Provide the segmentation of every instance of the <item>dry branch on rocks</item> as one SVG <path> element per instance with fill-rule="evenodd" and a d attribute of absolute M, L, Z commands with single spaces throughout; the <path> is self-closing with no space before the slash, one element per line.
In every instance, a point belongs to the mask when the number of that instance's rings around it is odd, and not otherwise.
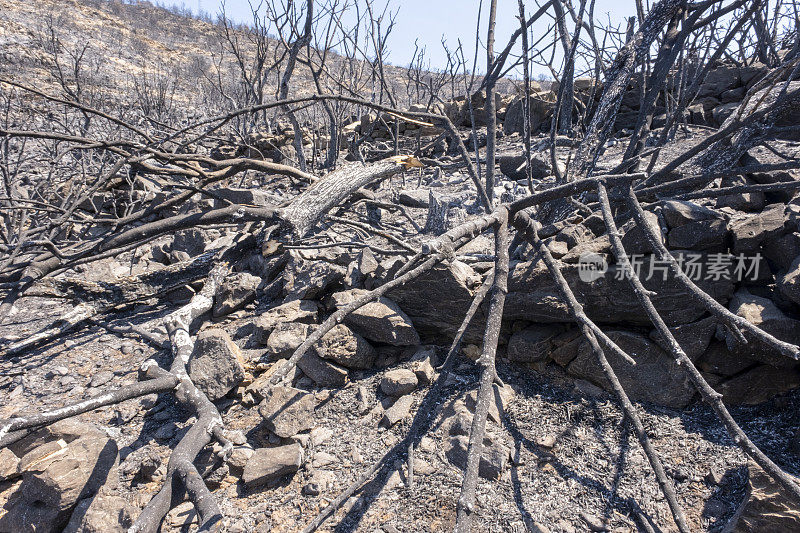
<path fill-rule="evenodd" d="M 800 490 L 792 465 L 776 458 L 731 414 L 730 405 L 757 403 L 799 387 L 800 213 L 796 116 L 800 94 L 797 24 L 779 3 L 766 21 L 763 2 L 655 2 L 622 32 L 597 26 L 591 3 L 556 0 L 542 4 L 528 20 L 520 1 L 519 29 L 495 55 L 496 1 L 488 6 L 486 76 L 477 80 L 460 50 L 447 61 L 453 71 L 438 78 L 410 69 L 407 93 L 419 99 L 403 109 L 387 73 L 385 40 L 395 20 L 375 15 L 371 1 L 355 23 L 369 38 L 343 28 L 344 5 L 310 0 L 285 13 L 272 1 L 265 16 L 253 7 L 257 53 L 254 67 L 227 20 L 222 27 L 225 47 L 235 58 L 245 95 L 231 92 L 219 75 L 216 90 L 227 102 L 195 120 L 165 124 L 151 116 L 115 115 L 100 102 L 50 93 L 3 74 L 0 82 L 7 117 L 0 122 L 2 186 L 0 244 L 0 323 L 12 320 L 29 302 L 58 300 L 70 306 L 37 332 L 2 340 L 0 356 L 23 366 L 75 333 L 99 324 L 121 336 L 142 337 L 159 350 L 145 358 L 136 382 L 103 391 L 110 378 L 98 381 L 94 395 L 59 407 L 16 410 L 0 422 L 0 452 L 9 451 L 20 466 L 0 480 L 41 476 L 24 454 L 66 441 L 47 429 L 61 421 L 152 394 L 170 395 L 189 416 L 185 432 L 172 438 L 160 486 L 133 520 L 129 532 L 159 532 L 187 497 L 202 531 L 222 530 L 233 519 L 212 488 L 239 478 L 245 491 L 267 491 L 305 467 L 311 480 L 302 494 L 319 496 L 329 456 L 306 457 L 323 438 L 309 431 L 319 399 L 378 366 L 406 365 L 383 377 L 379 406 L 356 409 L 367 418 L 376 414 L 388 431 L 402 433 L 343 490 L 302 520 L 310 533 L 338 515 L 357 523 L 376 496 L 366 489 L 403 472 L 410 495 L 414 495 L 419 445 L 441 415 L 461 449 L 440 454 L 464 470 L 458 498 L 448 502 L 457 532 L 475 531 L 483 508 L 480 478 L 501 477 L 508 452 L 495 436 L 508 427 L 498 362 L 554 367 L 610 391 L 638 442 L 679 532 L 695 530 L 699 522 L 672 463 L 636 402 L 658 402 L 679 410 L 699 397 L 731 439 L 797 508 Z M 226 429 L 231 405 L 258 405 L 269 437 L 235 435 Z M 498 91 L 502 81 L 519 66 L 524 74 L 524 93 L 508 100 Z M 26 512 L 29 500 L 5 498 L 13 512 L 0 512 L 0 533 Z M 58 110 L 66 122 L 49 125 L 25 103 L 27 98 Z M 289 94 L 301 65 L 313 75 L 313 93 Z M 558 81 L 534 89 L 530 68 L 546 64 Z M 533 23 L 552 18 L 551 45 L 533 39 Z M 232 339 L 223 328 L 255 310 L 258 315 Z M 449 410 L 441 409 L 446 390 L 464 393 L 476 389 Z M 349 56 L 331 60 L 326 49 L 338 38 Z M 468 93 L 445 104 L 442 95 L 447 83 Z M 453 378 L 456 366 L 475 370 L 471 385 Z M 269 44 L 261 23 L 279 28 L 281 42 Z M 54 528 L 72 512 L 77 496 L 53 517 Z M 267 99 L 263 83 L 276 75 L 276 98 Z M 450 347 L 439 366 L 435 349 L 421 342 Z M 733 263 L 747 256 L 757 261 L 750 270 Z M 320 108 L 327 142 L 313 122 Z M 707 267 L 706 277 L 693 277 L 691 264 Z M 238 343 L 260 353 L 247 361 Z M 581 515 L 595 531 L 606 526 Z M 552 59 L 561 42 L 563 65 Z M 377 94 L 359 96 L 369 82 Z M 274 44 L 275 64 L 266 65 Z"/>

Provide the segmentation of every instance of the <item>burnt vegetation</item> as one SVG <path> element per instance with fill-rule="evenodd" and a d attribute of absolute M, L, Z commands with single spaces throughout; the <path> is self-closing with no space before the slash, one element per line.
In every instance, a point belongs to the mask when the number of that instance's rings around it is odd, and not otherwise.
<path fill-rule="evenodd" d="M 595 12 L 594 0 L 518 1 L 517 29 L 506 43 L 495 40 L 497 0 L 476 5 L 476 48 L 442 40 L 447 64 L 433 69 L 420 45 L 407 68 L 388 64 L 397 8 L 374 0 L 268 1 L 252 4 L 249 24 L 231 23 L 225 2 L 215 17 L 170 11 L 144 3 L 93 2 L 41 5 L 34 24 L 24 3 L 9 0 L 0 77 L 0 385 L 7 407 L 0 417 L 0 531 L 169 531 L 178 508 L 193 514 L 186 527 L 204 531 L 359 529 L 387 487 L 398 474 L 406 506 L 446 509 L 427 525 L 432 530 L 604 531 L 791 530 L 800 526 L 800 487 L 795 442 L 800 326 L 800 41 L 798 4 L 781 0 L 635 1 L 636 15 L 617 28 Z M 564 494 L 561 515 L 540 510 L 519 476 L 528 461 L 544 475 L 592 485 L 560 462 L 556 437 L 531 444 L 523 408 L 545 397 L 571 420 L 573 402 L 584 401 L 604 420 L 613 399 L 621 441 L 641 447 L 642 492 L 623 497 L 612 487 L 591 488 L 608 504 L 602 516 Z M 336 395 L 347 400 L 355 420 L 370 420 L 397 438 L 371 442 L 370 461 L 353 461 L 336 483 L 325 477 L 316 420 Z M 750 482 L 729 462 L 728 485 L 713 472 L 686 472 L 659 433 L 676 431 L 659 413 L 677 417 L 699 408 L 706 415 L 698 438 L 739 448 Z M 137 341 L 127 370 L 64 368 L 48 378 L 59 390 L 36 395 L 38 372 L 80 350 L 75 341 L 93 336 Z M 283 490 L 289 495 L 261 519 L 234 506 L 238 495 Z M 430 500 L 431 456 L 459 468 L 460 487 Z M 493 483 L 513 485 L 515 519 L 497 523 L 490 501 Z M 167 443 L 167 455 L 141 459 L 150 431 Z M 718 509 L 694 494 L 692 482 L 712 484 Z M 117 408 L 113 432 L 100 431 L 97 415 Z M 142 424 L 181 419 L 176 436 Z M 139 508 L 123 499 L 149 480 Z M 547 391 L 575 385 L 580 401 Z M 88 377 L 91 387 L 70 390 L 72 375 Z M 403 529 L 402 517 L 383 521 L 385 531 Z M 336 426 L 337 440 L 359 429 Z M 142 436 L 124 434 L 129 421 Z M 596 460 L 588 444 L 584 464 Z"/>

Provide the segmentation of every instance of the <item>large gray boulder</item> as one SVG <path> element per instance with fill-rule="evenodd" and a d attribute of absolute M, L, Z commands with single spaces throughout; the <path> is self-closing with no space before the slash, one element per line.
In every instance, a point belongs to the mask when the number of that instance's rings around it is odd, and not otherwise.
<path fill-rule="evenodd" d="M 255 300 L 258 288 L 261 283 L 261 278 L 245 272 L 241 272 L 228 276 L 222 283 L 218 289 L 214 297 L 214 302 L 212 313 L 214 317 L 219 317 L 224 316 L 245 306 Z"/>
<path fill-rule="evenodd" d="M 603 275 L 595 279 L 586 281 L 580 277 L 580 264 L 562 264 L 562 272 L 572 290 L 590 318 L 599 323 L 649 326 L 650 322 L 618 265 L 611 265 Z M 505 320 L 524 320 L 535 323 L 572 322 L 567 309 L 546 266 L 540 262 L 520 262 L 512 265 L 508 285 L 509 292 L 506 299 L 504 314 Z M 694 300 L 671 274 L 664 269 L 665 265 L 654 260 L 651 255 L 642 258 L 641 275 L 644 286 L 656 294 L 651 299 L 668 325 L 673 326 L 697 321 L 706 314 L 705 308 Z M 734 290 L 732 264 L 727 279 L 698 279 L 695 283 L 713 298 L 726 305 Z M 698 253 L 699 263 L 707 263 L 706 254 Z M 654 267 L 650 276 L 650 265 Z M 663 272 L 668 272 L 664 280 Z"/>
<path fill-rule="evenodd" d="M 195 343 L 187 368 L 188 373 L 194 384 L 212 401 L 219 400 L 243 381 L 245 376 L 241 351 L 224 330 L 218 329 L 209 329 L 200 332 Z"/>
<path fill-rule="evenodd" d="M 725 221 L 721 219 L 713 219 L 692 222 L 673 228 L 668 235 L 668 246 L 670 249 L 685 250 L 695 250 L 711 252 L 722 252 L 727 250 L 728 240 L 728 229 Z"/>
<path fill-rule="evenodd" d="M 684 370 L 677 365 L 672 357 L 662 350 L 659 346 L 642 335 L 627 331 L 607 331 L 608 336 L 623 350 L 636 361 L 636 365 L 631 365 L 609 350 L 605 350 L 606 356 L 624 389 L 632 400 L 649 402 L 673 408 L 683 408 L 690 403 L 694 395 L 694 388 L 686 378 Z M 587 380 L 609 391 L 613 390 L 587 340 L 579 336 L 575 341 L 575 358 L 568 364 L 567 369 L 570 374 Z"/>
<path fill-rule="evenodd" d="M 763 242 L 780 237 L 785 231 L 785 204 L 774 204 L 766 208 L 759 214 L 732 223 L 730 228 L 733 236 L 733 252 L 737 254 L 741 253 L 748 254 L 756 253 Z"/>
<path fill-rule="evenodd" d="M 552 347 L 551 340 L 564 331 L 564 326 L 557 324 L 535 324 L 527 327 L 517 332 L 513 333 L 508 342 L 507 353 L 508 359 L 513 362 L 530 363 L 534 363 L 544 361 L 549 358 Z"/>
<path fill-rule="evenodd" d="M 280 437 L 285 438 L 291 437 L 301 432 L 311 429 L 314 425 L 314 411 L 316 404 L 314 395 L 295 388 L 282 386 L 271 387 L 259 408 L 259 412 L 264 419 L 267 429 Z"/>
<path fill-rule="evenodd" d="M 779 292 L 782 297 L 800 307 L 800 255 L 798 255 L 789 267 L 787 272 L 777 280 L 777 287 Z"/>
<path fill-rule="evenodd" d="M 297 365 L 305 375 L 312 379 L 319 387 L 342 387 L 347 383 L 348 373 L 347 369 L 333 362 L 322 358 L 317 354 L 315 350 L 309 350 L 298 360 Z"/>
<path fill-rule="evenodd" d="M 474 290 L 481 282 L 480 276 L 469 266 L 459 261 L 441 264 L 405 284 L 390 291 L 387 296 L 399 305 L 413 323 L 423 342 L 435 343 L 443 338 L 452 338 L 457 331 L 466 312 L 470 307 L 474 294 Z M 485 317 L 483 311 L 479 310 L 472 322 L 472 326 L 467 330 L 466 341 L 473 342 L 481 338 Z"/>
<path fill-rule="evenodd" d="M 776 306 L 772 300 L 752 294 L 745 289 L 739 289 L 729 303 L 729 311 L 743 318 L 779 339 L 796 345 L 800 343 L 800 322 L 788 316 Z M 727 331 L 728 343 L 734 355 L 763 362 L 778 367 L 787 367 L 796 365 L 795 361 L 781 354 L 756 338 L 749 333 L 743 332 L 744 336 L 748 340 L 747 344 L 738 343 Z"/>
<path fill-rule="evenodd" d="M 530 112 L 529 119 L 530 131 L 534 134 L 545 121 L 549 119 L 555 102 L 555 94 L 551 91 L 535 91 L 528 97 L 528 101 Z M 523 97 L 519 97 L 510 103 L 507 109 L 503 123 L 503 130 L 505 134 L 517 133 L 522 134 L 524 131 L 524 119 L 523 112 L 524 102 Z"/>
<path fill-rule="evenodd" d="M 687 356 L 694 362 L 707 351 L 717 328 L 717 320 L 713 317 L 708 317 L 698 321 L 669 328 L 671 333 Z M 661 346 L 665 351 L 669 351 L 669 346 L 665 339 L 661 337 L 657 330 L 653 329 L 650 333 L 649 338 Z"/>
<path fill-rule="evenodd" d="M 257 488 L 275 481 L 283 477 L 297 472 L 303 463 L 304 457 L 302 446 L 297 442 L 289 445 L 256 449 L 245 465 L 242 479 L 246 488 L 251 489 Z"/>
<path fill-rule="evenodd" d="M 316 353 L 323 359 L 331 361 L 349 369 L 370 369 L 374 364 L 377 354 L 374 348 L 362 337 L 343 324 L 339 324 L 326 333 L 314 346 Z"/>
<path fill-rule="evenodd" d="M 677 200 L 669 200 L 662 203 L 662 214 L 667 224 L 671 228 L 676 228 L 689 223 L 710 220 L 724 219 L 722 214 L 710 208 L 689 201 Z"/>
<path fill-rule="evenodd" d="M 134 518 L 139 510 L 124 498 L 109 494 L 101 493 L 93 497 L 83 499 L 77 504 L 63 533 L 125 533 L 133 524 Z"/>
<path fill-rule="evenodd" d="M 90 434 L 67 443 L 63 440 L 51 441 L 30 450 L 20 460 L 19 471 L 23 478 L 18 490 L 18 496 L 6 508 L 6 513 L 0 516 L 0 531 L 5 532 L 41 531 L 48 532 L 60 531 L 67 523 L 73 509 L 79 500 L 96 494 L 117 462 L 117 447 L 115 442 L 107 437 Z"/>
<path fill-rule="evenodd" d="M 319 309 L 317 302 L 309 300 L 294 300 L 272 308 L 255 318 L 253 325 L 253 335 L 256 341 L 262 344 L 266 344 L 272 331 L 278 324 L 288 322 L 295 322 L 309 324 L 316 323 L 318 319 Z"/>
<path fill-rule="evenodd" d="M 367 304 L 347 315 L 344 321 L 353 331 L 370 341 L 398 346 L 415 345 L 420 344 L 420 339 L 411 320 L 395 302 L 386 297 L 382 297 L 377 300 Z M 332 297 L 337 308 L 344 307 L 368 292 L 358 289 L 335 293 Z"/>
<path fill-rule="evenodd" d="M 715 390 L 723 395 L 723 402 L 732 405 L 755 405 L 765 402 L 777 395 L 797 388 L 800 384 L 800 376 L 796 368 L 778 368 L 768 365 L 759 365 L 714 386 Z"/>

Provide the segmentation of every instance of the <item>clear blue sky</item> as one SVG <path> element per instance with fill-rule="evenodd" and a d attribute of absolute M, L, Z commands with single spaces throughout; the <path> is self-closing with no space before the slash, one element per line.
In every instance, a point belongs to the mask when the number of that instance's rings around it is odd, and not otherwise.
<path fill-rule="evenodd" d="M 440 43 L 443 35 L 451 48 L 456 48 L 458 38 L 464 45 L 471 66 L 479 4 L 479 0 L 389 0 L 393 9 L 399 9 L 394 30 L 389 40 L 389 61 L 395 65 L 406 66 L 413 57 L 415 39 L 427 47 L 426 55 L 434 68 L 443 67 L 447 59 Z M 518 0 L 498 0 L 496 32 L 497 49 L 504 46 L 508 38 L 518 27 Z M 635 14 L 635 0 L 596 0 L 594 19 L 605 23 L 609 20 L 617 25 L 627 17 Z M 199 9 L 212 14 L 219 13 L 219 0 L 160 0 L 164 4 L 184 6 L 195 11 Z M 247 22 L 251 15 L 247 0 L 227 0 L 228 16 L 238 22 Z M 483 0 L 484 13 L 481 19 L 481 42 L 485 41 L 489 0 Z M 547 22 L 541 20 L 534 28 L 534 39 L 538 39 L 547 28 Z M 483 71 L 485 67 L 485 51 L 482 47 L 479 51 L 478 70 Z M 538 8 L 533 2 L 525 0 L 526 17 L 530 15 Z M 376 4 L 382 6 L 386 0 L 377 0 Z M 548 71 L 538 68 L 534 73 Z"/>

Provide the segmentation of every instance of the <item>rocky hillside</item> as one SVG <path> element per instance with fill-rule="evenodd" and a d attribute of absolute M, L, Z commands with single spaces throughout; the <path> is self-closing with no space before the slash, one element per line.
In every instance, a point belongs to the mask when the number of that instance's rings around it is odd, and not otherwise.
<path fill-rule="evenodd" d="M 153 100 L 165 99 L 170 111 L 182 117 L 198 117 L 217 112 L 226 105 L 217 87 L 220 79 L 226 90 L 233 92 L 240 75 L 236 62 L 225 42 L 222 26 L 214 18 L 198 19 L 180 10 L 167 10 L 145 1 L 125 2 L 118 0 L 43 0 L 37 3 L 18 0 L 1 0 L 0 7 L 4 15 L 0 21 L 0 75 L 19 80 L 51 94 L 63 94 L 54 50 L 60 47 L 59 60 L 68 85 L 72 88 L 79 82 L 85 84 L 84 93 L 91 93 L 96 104 L 114 107 L 135 105 L 143 96 Z M 407 69 L 386 64 L 385 71 L 387 82 L 406 106 L 409 102 L 406 87 L 408 80 Z M 307 95 L 316 91 L 308 67 L 299 64 L 291 82 L 290 95 Z M 253 54 L 255 45 L 244 26 L 235 26 L 232 33 L 242 43 L 244 54 Z M 268 94 L 277 95 L 278 73 L 270 74 Z M 332 71 L 341 68 L 344 58 L 331 52 Z M 497 89 L 507 92 L 514 89 L 511 80 L 501 80 Z M 372 99 L 373 83 L 359 96 Z M 280 53 L 277 41 L 269 41 L 275 52 L 268 52 L 267 56 Z M 72 70 L 74 58 L 81 58 L 77 76 Z M 357 60 L 357 70 L 365 66 Z M 463 80 L 456 85 L 463 90 Z"/>

